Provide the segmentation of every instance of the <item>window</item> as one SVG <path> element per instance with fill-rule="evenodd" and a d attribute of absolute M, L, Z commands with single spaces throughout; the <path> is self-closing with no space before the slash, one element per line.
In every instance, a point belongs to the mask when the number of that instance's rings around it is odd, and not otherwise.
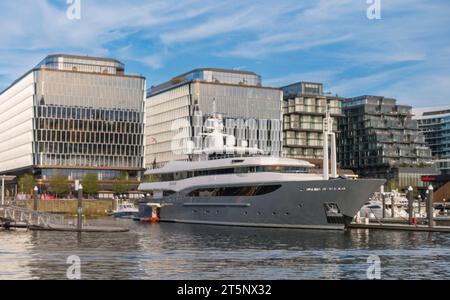
<path fill-rule="evenodd" d="M 212 188 L 202 189 L 198 189 L 191 192 L 186 196 L 191 197 L 216 197 L 237 196 L 247 196 L 245 197 L 254 196 L 259 196 L 268 194 L 276 191 L 281 188 L 281 185 L 267 185 L 265 186 L 253 186 L 231 187 Z"/>

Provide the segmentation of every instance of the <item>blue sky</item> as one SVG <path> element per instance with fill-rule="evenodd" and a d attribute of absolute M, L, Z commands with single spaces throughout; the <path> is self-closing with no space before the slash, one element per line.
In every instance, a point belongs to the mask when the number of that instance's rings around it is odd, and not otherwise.
<path fill-rule="evenodd" d="M 67 0 L 16 0 L 0 2 L 0 89 L 4 88 L 50 53 L 64 53 L 112 57 L 124 62 L 129 73 L 146 75 L 150 85 L 160 83 L 193 68 L 204 67 L 216 67 L 254 71 L 263 76 L 263 85 L 280 86 L 302 80 L 324 82 L 325 90 L 347 97 L 369 94 L 381 95 L 397 98 L 401 103 L 422 106 L 450 104 L 450 0 L 381 0 L 381 20 L 368 20 L 366 13 L 368 5 L 365 0 L 214 0 L 167 0 L 157 1 L 81 0 L 81 20 L 71 20 L 66 17 Z"/>

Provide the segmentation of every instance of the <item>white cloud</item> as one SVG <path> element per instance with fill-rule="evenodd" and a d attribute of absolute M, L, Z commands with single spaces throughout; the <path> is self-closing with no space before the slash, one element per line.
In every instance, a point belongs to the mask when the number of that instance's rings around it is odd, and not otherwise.
<path fill-rule="evenodd" d="M 33 66 L 48 53 L 63 52 L 108 56 L 138 62 L 152 70 L 161 71 L 169 60 L 183 60 L 185 53 L 197 51 L 205 56 L 216 57 L 219 61 L 228 60 L 247 66 L 261 65 L 266 66 L 265 82 L 271 85 L 280 85 L 301 80 L 326 82 L 332 91 L 351 96 L 358 91 L 367 91 L 405 98 L 400 100 L 418 102 L 421 98 L 430 97 L 444 103 L 448 97 L 448 74 L 450 23 L 450 3 L 446 0 L 408 0 L 382 1 L 382 20 L 369 21 L 366 17 L 367 3 L 363 0 L 261 0 L 257 1 L 177 0 L 139 0 L 129 1 L 107 0 L 82 0 L 82 20 L 72 21 L 66 18 L 64 0 L 59 8 L 47 0 L 0 1 L 0 85 L 4 87 Z M 300 70 L 291 69 L 289 61 L 277 60 L 287 54 L 297 61 L 313 56 L 318 65 L 309 64 Z M 287 66 L 271 66 L 278 63 L 283 63 Z"/>

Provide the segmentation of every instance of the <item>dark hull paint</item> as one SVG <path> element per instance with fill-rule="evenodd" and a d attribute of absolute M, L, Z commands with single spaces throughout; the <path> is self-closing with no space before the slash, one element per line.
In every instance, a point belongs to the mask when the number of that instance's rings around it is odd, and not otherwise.
<path fill-rule="evenodd" d="M 274 184 L 281 184 L 281 188 L 272 193 L 266 195 L 247 197 L 243 196 L 231 197 L 185 197 L 192 189 L 186 190 L 158 201 L 166 205 L 160 211 L 161 222 L 174 222 L 231 226 L 267 227 L 276 228 L 344 229 L 363 205 L 380 187 L 385 180 L 373 179 L 347 180 L 343 179 L 336 179 L 327 181 L 308 181 L 273 183 Z M 340 211 L 339 215 L 327 214 L 326 204 L 336 204 Z M 151 210 L 141 204 L 139 217 L 144 218 L 151 214 Z"/>

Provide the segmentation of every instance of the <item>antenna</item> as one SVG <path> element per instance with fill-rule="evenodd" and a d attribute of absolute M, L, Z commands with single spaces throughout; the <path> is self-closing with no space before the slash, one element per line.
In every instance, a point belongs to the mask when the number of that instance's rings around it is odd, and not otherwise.
<path fill-rule="evenodd" d="M 213 107 L 212 118 L 215 119 L 222 120 L 222 118 L 223 114 L 219 112 L 218 113 L 217 106 L 216 98 L 214 96 L 213 101 Z"/>
<path fill-rule="evenodd" d="M 328 151 L 329 147 L 328 142 L 328 124 L 329 126 L 328 117 L 328 104 L 326 104 L 326 115 L 323 121 L 323 140 L 324 138 L 323 145 L 323 174 L 324 180 L 328 180 L 329 178 L 329 160 Z"/>

